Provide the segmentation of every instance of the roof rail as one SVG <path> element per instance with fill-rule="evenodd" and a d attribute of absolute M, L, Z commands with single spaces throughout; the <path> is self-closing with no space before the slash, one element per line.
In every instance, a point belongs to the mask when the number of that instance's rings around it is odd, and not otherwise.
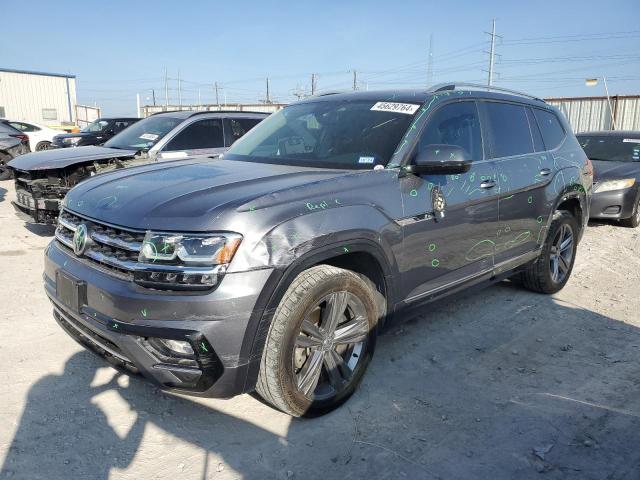
<path fill-rule="evenodd" d="M 546 103 L 543 99 L 523 92 L 506 88 L 479 84 L 460 82 L 458 83 L 443 83 L 432 86 L 427 91 L 428 93 L 432 93 L 450 90 L 454 90 L 461 87 L 468 87 L 473 89 L 477 89 L 507 93 L 524 97 Z"/>
<path fill-rule="evenodd" d="M 263 114 L 268 115 L 273 112 L 267 112 L 231 110 L 201 110 L 197 111 L 187 110 L 168 110 L 166 111 L 160 111 L 152 113 L 148 116 L 159 115 L 159 114 L 172 113 L 181 113 L 179 112 L 187 113 L 191 112 L 189 115 L 189 119 L 193 116 L 201 114 L 221 113 L 228 114 L 226 113 L 255 114 Z"/>
<path fill-rule="evenodd" d="M 339 91 L 341 90 L 334 90 L 336 91 L 331 91 L 321 92 L 313 95 L 313 97 L 319 97 L 333 95 L 345 93 L 349 91 L 350 90 L 345 90 Z"/>

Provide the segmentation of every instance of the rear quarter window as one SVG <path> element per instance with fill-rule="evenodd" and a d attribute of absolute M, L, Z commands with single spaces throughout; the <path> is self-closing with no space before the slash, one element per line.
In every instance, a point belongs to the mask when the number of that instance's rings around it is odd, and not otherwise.
<path fill-rule="evenodd" d="M 562 142 L 565 136 L 565 131 L 556 115 L 552 112 L 545 110 L 534 108 L 534 114 L 541 132 L 546 149 L 547 150 L 552 150 L 558 147 Z"/>

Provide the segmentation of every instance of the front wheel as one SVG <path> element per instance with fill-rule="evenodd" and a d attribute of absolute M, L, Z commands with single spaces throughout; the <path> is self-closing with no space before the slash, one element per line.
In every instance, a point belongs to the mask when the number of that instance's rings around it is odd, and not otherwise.
<path fill-rule="evenodd" d="M 559 211 L 555 213 L 546 239 L 539 257 L 524 270 L 521 275 L 523 285 L 530 290 L 541 293 L 552 294 L 562 289 L 567 282 L 571 274 L 575 259 L 578 237 L 578 225 L 574 216 L 566 211 Z"/>
<path fill-rule="evenodd" d="M 636 199 L 632 213 L 631 217 L 621 220 L 621 224 L 627 227 L 632 228 L 637 228 L 640 224 L 640 192 L 639 192 Z"/>
<path fill-rule="evenodd" d="M 10 169 L 5 165 L 0 164 L 0 181 L 5 180 L 12 178 L 12 174 Z"/>
<path fill-rule="evenodd" d="M 275 312 L 264 347 L 257 387 L 257 391 L 261 397 L 275 407 L 293 416 L 314 415 L 325 413 L 339 406 L 351 396 L 362 378 L 374 351 L 377 321 L 380 313 L 375 299 L 377 292 L 371 282 L 351 271 L 327 265 L 319 265 L 300 273 L 292 282 Z"/>

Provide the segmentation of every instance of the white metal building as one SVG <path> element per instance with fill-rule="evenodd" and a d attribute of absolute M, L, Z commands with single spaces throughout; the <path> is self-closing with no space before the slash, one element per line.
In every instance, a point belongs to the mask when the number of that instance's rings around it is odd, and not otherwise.
<path fill-rule="evenodd" d="M 76 120 L 75 116 L 76 96 L 76 79 L 74 75 L 60 74 L 0 68 L 0 118 L 8 118 L 12 120 L 24 120 L 54 126 L 74 124 Z"/>

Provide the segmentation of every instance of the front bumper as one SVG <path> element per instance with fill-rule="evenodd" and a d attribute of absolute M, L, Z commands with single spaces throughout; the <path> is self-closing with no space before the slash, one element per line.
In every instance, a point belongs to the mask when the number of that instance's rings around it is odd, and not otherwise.
<path fill-rule="evenodd" d="M 12 202 L 13 207 L 20 218 L 29 223 L 56 224 L 61 200 L 57 199 L 37 199 L 31 193 L 17 188 L 16 193 L 16 200 Z"/>
<path fill-rule="evenodd" d="M 255 367 L 260 358 L 251 358 L 254 337 L 253 330 L 262 315 L 260 295 L 274 271 L 269 269 L 227 274 L 216 289 L 210 292 L 190 293 L 158 291 L 143 288 L 132 282 L 112 277 L 70 253 L 54 240 L 45 250 L 44 288 L 54 307 L 54 316 L 65 331 L 84 346 L 105 359 L 114 366 L 141 375 L 162 388 L 200 396 L 227 398 L 252 389 L 253 385 L 247 382 L 247 372 Z M 148 338 L 160 338 L 189 341 L 195 351 L 194 360 L 187 364 L 168 359 L 149 348 Z M 58 271 L 84 285 L 77 307 L 70 306 L 58 292 L 57 284 Z"/>
<path fill-rule="evenodd" d="M 631 217 L 633 213 L 633 209 L 638 193 L 638 188 L 634 186 L 621 190 L 617 190 L 599 193 L 593 193 L 591 197 L 590 218 L 603 219 L 622 219 Z"/>

